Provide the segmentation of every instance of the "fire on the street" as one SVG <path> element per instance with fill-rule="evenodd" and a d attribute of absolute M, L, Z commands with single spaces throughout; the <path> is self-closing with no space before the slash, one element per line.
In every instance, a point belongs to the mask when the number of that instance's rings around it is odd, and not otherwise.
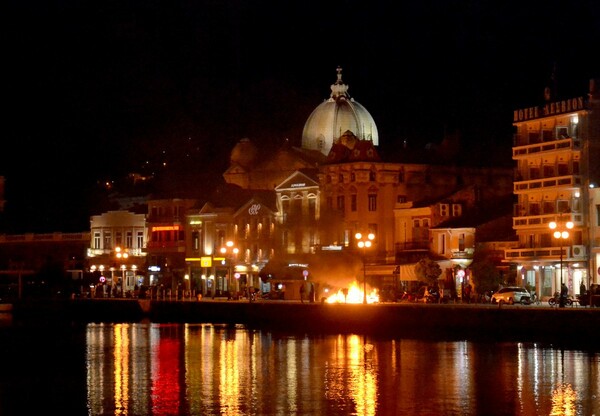
<path fill-rule="evenodd" d="M 364 299 L 363 295 L 363 291 L 356 283 L 352 283 L 347 290 L 341 288 L 338 292 L 333 294 L 326 299 L 326 303 L 352 303 L 354 304 L 363 303 Z M 379 296 L 376 290 L 374 289 L 370 292 L 371 293 L 367 292 L 367 303 L 379 303 Z"/>

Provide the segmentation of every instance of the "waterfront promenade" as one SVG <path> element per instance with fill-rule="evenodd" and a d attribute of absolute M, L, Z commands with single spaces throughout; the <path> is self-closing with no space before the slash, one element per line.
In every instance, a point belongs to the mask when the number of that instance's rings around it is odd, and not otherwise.
<path fill-rule="evenodd" d="M 594 343 L 600 330 L 600 308 L 580 307 L 554 308 L 547 306 L 522 305 L 502 306 L 487 304 L 432 304 L 410 303 L 350 304 L 305 303 L 290 301 L 259 300 L 254 302 L 227 300 L 175 301 L 132 299 L 70 299 L 66 300 L 24 302 L 15 304 L 13 312 L 14 320 L 75 323 L 82 322 L 134 322 L 147 321 L 161 323 L 209 323 L 231 325 L 243 325 L 249 328 L 318 333 L 352 333 L 387 336 L 481 339 L 516 341 L 565 341 Z"/>

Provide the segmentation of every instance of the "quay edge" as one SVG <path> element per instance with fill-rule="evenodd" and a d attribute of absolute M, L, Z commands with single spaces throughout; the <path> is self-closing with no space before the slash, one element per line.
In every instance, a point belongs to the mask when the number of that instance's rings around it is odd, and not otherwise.
<path fill-rule="evenodd" d="M 466 339 L 483 339 L 495 341 L 563 341 L 594 343 L 600 327 L 600 308 L 562 308 L 530 307 L 521 305 L 498 307 L 483 305 L 361 304 L 333 304 L 266 301 L 253 302 L 233 301 L 170 301 L 107 299 L 98 300 L 77 299 L 55 301 L 15 303 L 13 310 L 14 320 L 74 322 L 139 322 L 146 321 L 160 323 L 207 323 L 245 326 L 251 329 L 269 329 L 287 331 L 317 333 L 350 333 L 399 337 L 416 337 Z"/>

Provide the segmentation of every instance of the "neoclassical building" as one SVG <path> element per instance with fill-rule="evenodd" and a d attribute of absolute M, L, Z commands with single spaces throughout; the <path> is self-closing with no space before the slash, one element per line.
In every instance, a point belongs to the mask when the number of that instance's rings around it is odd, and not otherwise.
<path fill-rule="evenodd" d="M 278 219 L 276 233 L 283 247 L 274 250 L 274 260 L 281 264 L 302 262 L 314 278 L 326 279 L 330 276 L 317 276 L 322 253 L 357 253 L 355 232 L 373 232 L 376 236 L 374 246 L 369 252 L 368 281 L 379 286 L 388 285 L 399 265 L 409 272 L 402 276 L 407 280 L 415 280 L 414 265 L 417 259 L 404 257 L 400 254 L 416 244 L 427 243 L 427 250 L 420 255 L 427 255 L 432 246 L 428 228 L 461 215 L 463 210 L 512 194 L 513 169 L 492 167 L 485 168 L 445 163 L 413 163 L 401 162 L 379 154 L 378 148 L 379 138 L 374 120 L 366 109 L 348 96 L 348 87 L 342 81 L 341 68 L 337 68 L 337 82 L 332 85 L 330 99 L 316 107 L 305 123 L 301 148 L 295 147 L 288 141 L 273 153 L 258 149 L 249 139 L 242 139 L 232 151 L 229 169 L 224 174 L 225 180 L 246 189 L 273 189 L 277 195 Z M 449 244 L 455 244 L 454 253 L 468 253 L 472 257 L 474 238 L 468 237 L 469 249 L 460 251 L 458 239 L 449 239 Z M 459 193 L 468 188 L 470 197 L 452 204 L 444 203 L 450 195 Z M 443 208 L 428 211 L 426 215 L 413 209 L 417 204 L 435 206 L 436 202 Z M 351 270 L 352 278 L 359 277 L 361 270 Z M 335 256 L 328 256 L 327 261 L 331 266 L 335 261 Z"/>

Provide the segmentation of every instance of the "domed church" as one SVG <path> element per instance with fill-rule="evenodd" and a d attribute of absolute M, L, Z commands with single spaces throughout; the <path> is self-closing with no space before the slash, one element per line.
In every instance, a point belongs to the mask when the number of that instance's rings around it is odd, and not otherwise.
<path fill-rule="evenodd" d="M 302 149 L 316 150 L 327 156 L 333 145 L 345 132 L 350 131 L 360 140 L 370 140 L 374 146 L 378 146 L 379 140 L 377 127 L 371 114 L 360 104 L 348 95 L 349 86 L 342 81 L 342 67 L 337 67 L 337 81 L 331 85 L 331 97 L 316 107 L 307 120 L 304 127 L 302 137 Z"/>

